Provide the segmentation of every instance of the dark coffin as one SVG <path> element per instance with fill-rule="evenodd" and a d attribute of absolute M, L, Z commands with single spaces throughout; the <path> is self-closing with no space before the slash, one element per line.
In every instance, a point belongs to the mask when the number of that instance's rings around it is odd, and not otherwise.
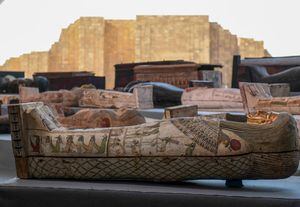
<path fill-rule="evenodd" d="M 214 75 L 208 76 L 206 71 L 210 71 L 210 73 L 221 73 L 217 71 L 213 71 L 215 67 L 223 67 L 220 65 L 200 64 L 191 63 L 187 64 L 182 64 L 160 65 L 142 65 L 134 67 L 134 80 L 146 81 L 157 82 L 162 82 L 170 84 L 180 88 L 189 88 L 189 81 L 194 80 L 205 80 L 212 81 L 207 79 L 209 77 L 215 77 Z M 221 80 L 221 75 L 219 75 L 218 81 Z M 216 84 L 216 88 L 217 86 L 220 84 Z"/>
<path fill-rule="evenodd" d="M 16 78 L 24 78 L 24 72 L 22 71 L 0 71 L 0 78 L 2 78 L 8 75 L 14 76 Z"/>
<path fill-rule="evenodd" d="M 92 84 L 98 89 L 105 89 L 105 77 L 95 76 L 95 74 L 91 72 L 87 72 L 83 71 L 84 72 L 52 72 L 40 73 L 36 73 L 33 75 L 34 77 L 38 76 L 42 76 L 46 77 L 49 81 L 49 90 L 54 90 L 65 89 L 69 90 L 73 88 L 74 87 L 78 87 L 85 84 Z"/>
<path fill-rule="evenodd" d="M 174 65 L 180 64 L 184 64 L 193 63 L 195 62 L 180 60 L 168 60 L 164 61 L 151 61 L 147 62 L 127 63 L 117 64 L 113 67 L 115 67 L 115 88 L 125 87 L 127 84 L 134 80 L 134 75 L 133 68 L 140 65 L 165 65 L 176 64 Z"/>
<path fill-rule="evenodd" d="M 267 71 L 270 75 L 278 73 L 294 67 L 300 66 L 300 56 L 275 57 L 252 58 L 245 58 L 243 59 L 239 56 L 234 56 L 233 59 L 233 68 L 232 87 L 237 88 L 238 88 L 238 83 L 241 82 L 255 82 L 252 73 L 250 68 L 249 70 L 249 66 L 260 66 L 265 67 Z"/>

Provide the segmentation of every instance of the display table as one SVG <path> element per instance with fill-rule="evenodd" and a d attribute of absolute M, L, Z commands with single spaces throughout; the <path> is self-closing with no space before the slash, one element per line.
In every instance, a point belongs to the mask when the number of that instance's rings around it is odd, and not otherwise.
<path fill-rule="evenodd" d="M 281 180 L 274 180 L 244 181 L 245 188 L 239 189 L 229 189 L 224 186 L 224 181 L 215 181 L 201 180 L 182 183 L 172 183 L 166 184 L 135 182 L 124 182 L 116 181 L 110 182 L 106 181 L 96 182 L 65 181 L 51 180 L 22 180 L 15 178 L 8 179 L 0 184 L 0 206 L 6 207 L 7 206 L 56 206 L 99 206 L 103 207 L 108 206 L 171 206 L 228 206 L 232 207 L 237 206 L 256 206 L 254 207 L 263 206 L 300 206 L 300 177 L 293 176 L 287 179 Z"/>

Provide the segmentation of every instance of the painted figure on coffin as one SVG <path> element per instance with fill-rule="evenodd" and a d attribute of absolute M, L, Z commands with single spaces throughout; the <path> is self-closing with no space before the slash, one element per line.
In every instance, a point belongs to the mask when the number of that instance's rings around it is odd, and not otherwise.
<path fill-rule="evenodd" d="M 99 146 L 96 142 L 95 136 L 93 134 L 90 139 L 89 143 L 87 147 L 87 151 L 88 153 L 92 153 L 103 154 L 105 152 L 106 148 L 107 139 L 108 139 L 106 135 L 103 138 Z"/>
<path fill-rule="evenodd" d="M 33 152 L 39 153 L 40 151 L 40 137 L 36 135 L 34 135 L 30 137 L 30 144 L 32 149 L 32 153 Z"/>
<path fill-rule="evenodd" d="M 75 152 L 77 152 L 77 147 L 73 140 L 73 136 L 72 135 L 68 135 L 66 139 L 67 140 L 64 150 L 64 152 L 70 153 Z"/>
<path fill-rule="evenodd" d="M 63 143 L 61 135 L 57 135 L 59 136 L 55 137 L 56 141 L 55 140 L 55 144 L 51 143 L 52 147 L 52 152 L 54 153 L 58 153 L 62 152 L 64 148 L 63 147 Z"/>
<path fill-rule="evenodd" d="M 83 135 L 79 135 L 78 140 L 77 138 L 77 143 L 76 145 L 78 154 L 79 153 L 84 153 L 84 152 L 88 151 L 88 147 L 84 142 L 84 137 Z"/>

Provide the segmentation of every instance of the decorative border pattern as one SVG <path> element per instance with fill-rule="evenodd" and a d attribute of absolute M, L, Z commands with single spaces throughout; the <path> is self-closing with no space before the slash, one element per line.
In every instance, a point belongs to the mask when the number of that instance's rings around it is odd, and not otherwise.
<path fill-rule="evenodd" d="M 179 181 L 197 179 L 275 179 L 284 178 L 292 175 L 297 169 L 299 161 L 298 150 L 293 152 L 277 153 L 252 153 L 244 155 L 225 157 L 161 157 L 107 158 L 66 158 L 44 157 L 29 157 L 29 174 L 31 178 L 59 178 L 100 180 L 98 179 L 121 180 L 138 180 L 161 181 Z"/>
<path fill-rule="evenodd" d="M 15 158 L 16 157 L 25 157 L 25 155 L 23 147 L 22 135 L 23 129 L 22 131 L 22 126 L 21 122 L 22 122 L 20 110 L 21 110 L 19 105 L 10 105 L 9 107 L 8 105 L 8 110 L 10 122 L 11 135 L 13 150 Z"/>

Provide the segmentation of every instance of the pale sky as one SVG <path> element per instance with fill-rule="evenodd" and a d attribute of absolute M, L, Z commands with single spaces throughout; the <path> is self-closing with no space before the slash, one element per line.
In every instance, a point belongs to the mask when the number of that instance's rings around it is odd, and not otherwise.
<path fill-rule="evenodd" d="M 77 19 L 82 16 L 101 16 L 107 19 L 135 19 L 135 15 L 209 15 L 211 21 L 215 21 L 233 33 L 241 37 L 247 37 L 265 41 L 265 47 L 274 56 L 300 55 L 300 29 L 299 25 L 300 15 L 300 0 L 189 0 L 4 0 L 0 5 L 0 64 L 10 57 L 16 56 L 33 51 L 41 51 L 48 50 L 53 42 L 58 40 L 62 28 L 66 27 Z"/>

